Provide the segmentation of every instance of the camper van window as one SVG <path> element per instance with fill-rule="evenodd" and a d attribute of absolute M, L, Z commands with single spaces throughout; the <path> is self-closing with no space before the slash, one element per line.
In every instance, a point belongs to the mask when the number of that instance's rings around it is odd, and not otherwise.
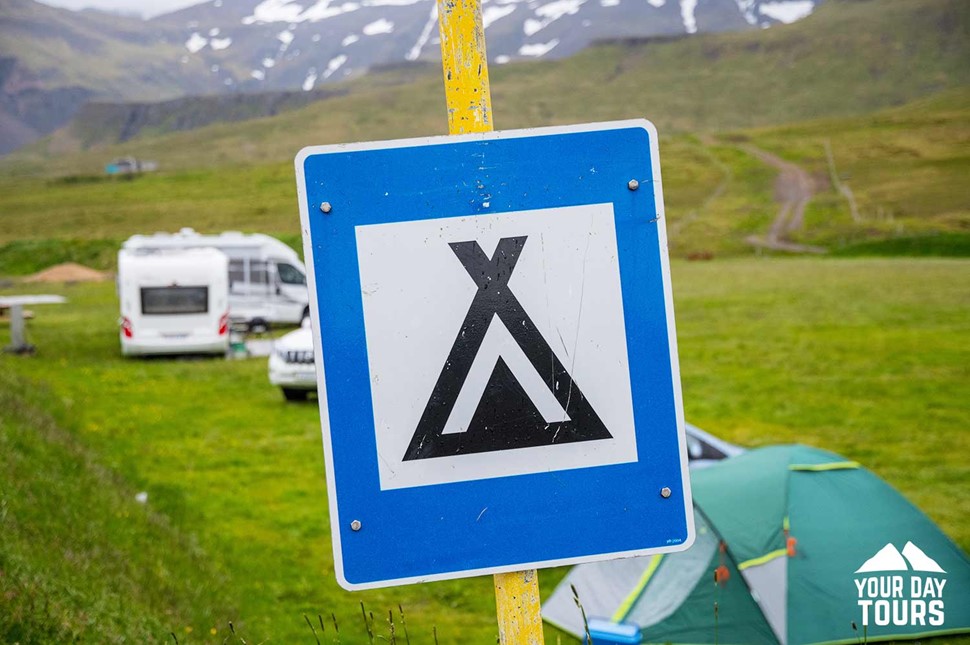
<path fill-rule="evenodd" d="M 231 284 L 245 282 L 245 268 L 243 259 L 231 259 L 229 262 L 229 279 Z"/>
<path fill-rule="evenodd" d="M 254 284 L 269 284 L 268 266 L 266 261 L 256 261 L 254 260 L 250 262 L 250 282 Z"/>
<path fill-rule="evenodd" d="M 306 285 L 306 277 L 300 270 L 293 266 L 288 264 L 278 263 L 277 268 L 280 280 L 283 284 L 300 285 Z"/>
<path fill-rule="evenodd" d="M 199 287 L 163 287 L 141 288 L 141 304 L 142 314 L 151 315 L 203 314 L 208 312 L 208 287 L 201 286 Z"/>

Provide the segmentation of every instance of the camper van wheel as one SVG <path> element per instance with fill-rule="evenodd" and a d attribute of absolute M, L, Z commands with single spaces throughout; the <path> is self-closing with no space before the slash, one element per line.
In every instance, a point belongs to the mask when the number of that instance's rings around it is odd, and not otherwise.
<path fill-rule="evenodd" d="M 268 324 L 262 319 L 257 318 L 252 320 L 249 324 L 249 331 L 252 333 L 262 334 L 268 332 Z"/>
<path fill-rule="evenodd" d="M 286 388 L 282 388 L 282 390 L 284 397 L 287 401 L 305 401 L 308 395 L 308 391 L 306 390 Z"/>

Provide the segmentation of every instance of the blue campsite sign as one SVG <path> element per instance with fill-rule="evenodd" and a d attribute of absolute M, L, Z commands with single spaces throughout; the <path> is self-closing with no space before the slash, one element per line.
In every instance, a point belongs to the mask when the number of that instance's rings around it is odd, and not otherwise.
<path fill-rule="evenodd" d="M 295 159 L 309 285 L 336 576 L 345 589 L 362 589 L 686 549 L 694 539 L 656 129 L 644 119 L 585 125 L 305 148 Z"/>

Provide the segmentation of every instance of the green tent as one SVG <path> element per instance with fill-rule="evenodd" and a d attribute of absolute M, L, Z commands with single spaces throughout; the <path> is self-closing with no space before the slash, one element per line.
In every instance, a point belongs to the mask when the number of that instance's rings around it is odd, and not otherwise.
<path fill-rule="evenodd" d="M 800 644 L 817 643 L 858 643 L 970 632 L 970 559 L 930 520 L 889 485 L 856 463 L 828 452 L 799 445 L 759 448 L 691 473 L 697 537 L 692 547 L 684 552 L 579 565 L 570 572 L 542 609 L 545 620 L 581 637 L 585 627 L 569 586 L 573 585 L 588 617 L 638 625 L 645 643 Z"/>

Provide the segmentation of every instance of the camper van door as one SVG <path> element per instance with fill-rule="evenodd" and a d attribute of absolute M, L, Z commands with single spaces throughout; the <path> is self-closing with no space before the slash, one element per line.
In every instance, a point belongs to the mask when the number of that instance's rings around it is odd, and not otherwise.
<path fill-rule="evenodd" d="M 267 263 L 254 254 L 232 249 L 229 262 L 230 306 L 233 319 L 249 321 L 260 321 L 267 322 L 273 320 L 272 291 Z"/>
<path fill-rule="evenodd" d="M 255 253 L 246 255 L 234 253 L 229 265 L 230 297 L 233 318 L 249 321 L 256 321 L 298 324 L 303 318 L 308 299 L 304 269 L 287 260 L 269 259 Z"/>
<path fill-rule="evenodd" d="M 305 271 L 302 266 L 298 266 L 287 260 L 276 259 L 271 262 L 271 271 L 275 280 L 274 301 L 277 319 L 299 324 L 307 311 L 308 298 Z"/>

